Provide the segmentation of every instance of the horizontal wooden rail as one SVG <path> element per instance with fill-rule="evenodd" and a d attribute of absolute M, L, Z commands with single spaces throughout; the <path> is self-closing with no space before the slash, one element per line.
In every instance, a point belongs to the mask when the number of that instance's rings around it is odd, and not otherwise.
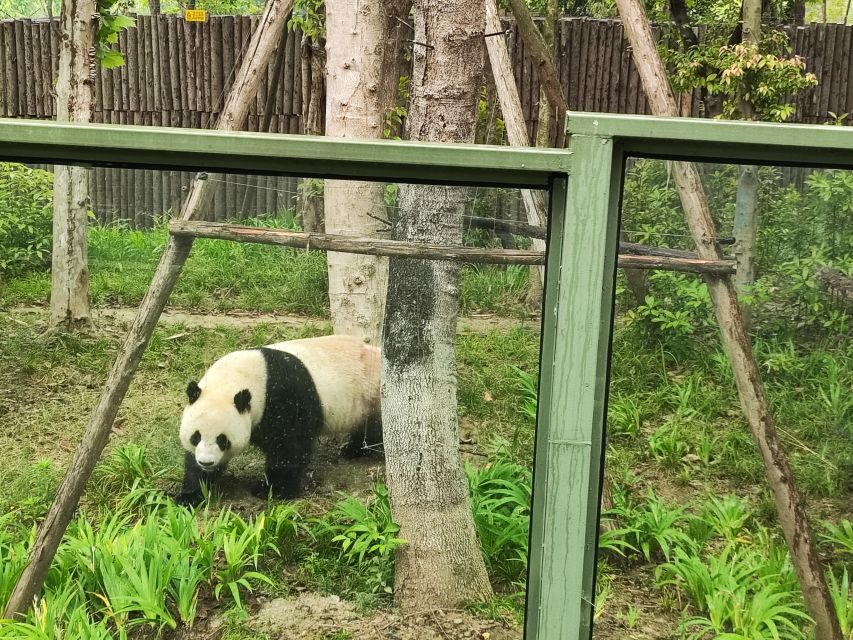
<path fill-rule="evenodd" d="M 241 226 L 215 222 L 174 220 L 170 223 L 169 230 L 172 235 L 284 246 L 309 250 L 331 251 L 361 254 L 488 264 L 518 264 L 535 265 L 544 264 L 544 253 L 538 251 L 491 249 L 413 243 L 370 237 L 358 237 Z M 618 265 L 623 268 L 664 270 L 714 275 L 730 274 L 734 272 L 733 261 L 713 261 L 694 258 L 619 254 Z"/>
<path fill-rule="evenodd" d="M 486 217 L 467 215 L 463 217 L 464 223 L 476 228 L 500 232 L 506 232 L 531 238 L 547 240 L 547 228 L 531 225 L 523 222 Z M 694 252 L 627 242 L 620 242 L 619 247 L 620 254 L 657 256 L 693 259 L 697 259 L 699 255 Z M 717 244 L 733 244 L 733 238 L 727 237 L 716 237 Z"/>

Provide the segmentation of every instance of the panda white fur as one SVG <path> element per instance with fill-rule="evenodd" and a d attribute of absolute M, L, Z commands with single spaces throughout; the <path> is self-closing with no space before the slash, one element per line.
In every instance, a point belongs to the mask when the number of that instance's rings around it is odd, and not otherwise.
<path fill-rule="evenodd" d="M 276 497 L 294 497 L 300 493 L 315 441 L 319 434 L 349 435 L 350 440 L 341 452 L 350 458 L 359 455 L 365 438 L 370 445 L 381 440 L 380 381 L 380 349 L 366 344 L 354 336 L 334 335 L 323 337 L 295 340 L 229 353 L 213 363 L 199 382 L 190 382 L 187 388 L 188 405 L 184 410 L 180 426 L 180 439 L 185 451 L 185 474 L 178 500 L 188 505 L 201 500 L 201 482 L 214 479 L 222 473 L 230 459 L 239 454 L 250 444 L 257 446 L 266 456 L 264 492 L 271 491 Z"/>

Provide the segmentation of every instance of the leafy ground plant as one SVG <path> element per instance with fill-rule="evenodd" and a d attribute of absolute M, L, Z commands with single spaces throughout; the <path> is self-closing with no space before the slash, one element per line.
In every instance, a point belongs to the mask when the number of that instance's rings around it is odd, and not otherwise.
<path fill-rule="evenodd" d="M 474 517 L 485 561 L 493 576 L 509 583 L 521 580 L 525 574 L 527 566 L 531 489 L 531 475 L 529 469 L 500 456 L 480 469 L 466 463 L 466 470 Z"/>
<path fill-rule="evenodd" d="M 399 527 L 392 519 L 387 487 L 378 482 L 374 487 L 374 494 L 369 502 L 364 503 L 351 496 L 345 497 L 325 516 L 316 521 L 322 538 L 329 540 L 330 544 L 339 549 L 340 557 L 349 563 L 357 566 L 364 573 L 368 590 L 373 593 L 391 594 L 391 580 L 393 573 L 393 550 L 406 541 L 398 537 Z"/>

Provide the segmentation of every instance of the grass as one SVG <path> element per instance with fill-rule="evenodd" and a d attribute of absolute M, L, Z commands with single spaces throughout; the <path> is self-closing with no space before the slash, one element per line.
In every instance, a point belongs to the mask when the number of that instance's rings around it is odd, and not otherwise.
<path fill-rule="evenodd" d="M 609 516 L 617 526 L 601 540 L 609 578 L 600 582 L 601 623 L 642 625 L 647 617 L 619 604 L 620 575 L 643 570 L 646 561 L 672 564 L 668 574 L 647 575 L 649 600 L 665 615 L 678 617 L 687 636 L 737 621 L 743 612 L 721 609 L 724 603 L 694 604 L 682 614 L 679 599 L 692 599 L 686 571 L 709 570 L 714 557 L 722 567 L 735 554 L 754 568 L 784 552 L 762 493 L 742 487 L 763 484 L 763 470 L 738 408 L 731 378 L 712 334 L 696 335 L 692 344 L 673 346 L 633 324 L 617 329 L 613 350 L 608 467 L 617 506 Z M 500 588 L 496 602 L 475 609 L 494 617 L 521 616 L 526 535 L 529 476 L 525 476 L 531 453 L 539 337 L 536 333 L 520 328 L 458 337 L 460 415 L 464 426 L 489 455 L 490 465 L 469 467 L 469 484 L 479 488 L 476 517 L 493 579 Z M 118 333 L 87 339 L 63 335 L 44 337 L 37 326 L 8 315 L 2 319 L 10 329 L 0 348 L 0 444 L 9 455 L 0 472 L 0 512 L 24 523 L 41 516 L 82 431 L 118 344 Z M 101 531 L 107 514 L 162 509 L 161 490 L 173 490 L 181 475 L 181 457 L 174 436 L 185 384 L 219 354 L 246 346 L 305 335 L 312 331 L 261 325 L 247 328 L 170 327 L 157 329 L 118 420 L 111 454 L 98 468 L 83 503 L 94 535 Z M 798 483 L 821 526 L 823 549 L 831 559 L 840 586 L 844 570 L 852 571 L 849 502 L 853 454 L 847 408 L 833 388 L 851 388 L 853 345 L 831 337 L 761 337 L 756 349 L 780 429 L 788 447 Z M 346 498 L 330 511 L 338 514 L 301 546 L 296 564 L 265 554 L 256 558 L 245 550 L 255 543 L 244 525 L 235 524 L 217 539 L 221 556 L 230 560 L 206 579 L 205 602 L 226 598 L 233 608 L 252 601 L 248 586 L 271 595 L 292 593 L 297 587 L 350 597 L 367 610 L 387 603 L 390 558 L 381 551 L 395 535 L 382 511 Z M 110 598 L 114 616 L 181 625 L 177 595 L 165 611 L 157 611 L 153 600 Z M 770 614 L 797 621 L 802 608 L 796 595 L 785 591 L 783 611 L 772 608 L 782 601 L 759 585 L 746 592 L 746 602 L 768 602 Z M 147 573 L 134 576 L 138 588 L 169 589 L 150 561 L 141 555 L 132 565 L 148 567 Z M 259 473 L 259 459 L 249 456 L 235 465 L 234 474 L 243 477 Z M 237 616 L 228 628 L 232 638 L 253 637 Z M 150 535 L 144 530 L 131 534 L 131 524 L 120 522 L 121 536 Z M 81 595 L 57 591 L 51 597 L 80 601 Z M 760 535 L 774 540 L 758 544 Z"/>
<path fill-rule="evenodd" d="M 627 294 L 621 292 L 613 348 L 608 416 L 607 467 L 615 505 L 607 516 L 615 526 L 602 534 L 597 622 L 617 636 L 626 630 L 639 637 L 702 638 L 727 633 L 763 639 L 774 624 L 782 637 L 801 639 L 804 610 L 779 533 L 761 462 L 740 411 L 732 374 L 709 317 L 707 296 L 698 282 L 680 275 L 657 274 L 649 278 L 656 297 L 629 313 Z M 180 481 L 182 458 L 175 436 L 186 380 L 198 376 L 214 358 L 230 350 L 317 333 L 320 328 L 295 329 L 260 323 L 254 326 L 202 328 L 178 325 L 156 330 L 117 420 L 110 449 L 87 490 L 72 536 L 118 547 L 130 560 L 105 559 L 106 573 L 92 573 L 83 593 L 57 579 L 31 622 L 45 625 L 61 612 L 65 623 L 95 638 L 122 625 L 164 630 L 191 619 L 195 593 L 203 607 L 227 601 L 226 638 L 265 637 L 250 629 L 248 613 L 258 592 L 268 597 L 306 590 L 350 598 L 362 612 L 387 606 L 396 534 L 380 485 L 370 498 L 324 497 L 284 513 L 267 504 L 230 512 L 211 509 L 202 532 L 179 523 L 164 495 Z M 820 319 L 830 316 L 817 291 L 807 287 L 793 298 L 770 277 L 766 301 L 756 309 L 754 347 L 774 416 L 830 570 L 833 594 L 849 631 L 853 614 L 849 575 L 853 568 L 853 399 L 853 345 L 839 321 L 821 326 Z M 0 598 L 28 539 L 28 524 L 41 517 L 84 429 L 121 338 L 121 330 L 108 330 L 94 338 L 42 334 L 42 327 L 13 313 L 0 316 L 0 443 L 6 458 L 0 469 L 0 536 Z M 480 454 L 467 469 L 484 556 L 499 595 L 491 602 L 469 607 L 479 615 L 506 621 L 522 617 L 539 342 L 537 332 L 516 327 L 486 334 L 460 335 L 457 342 L 459 415 L 463 437 L 473 439 Z M 268 247 L 199 240 L 171 304 L 202 312 L 242 310 L 326 315 L 326 267 L 323 255 Z M 140 300 L 166 238 L 164 229 L 139 233 L 113 227 L 90 229 L 93 298 L 98 306 L 135 305 Z M 460 290 L 462 311 L 522 315 L 527 268 L 465 268 Z M 171 558 L 168 539 L 193 535 L 197 549 L 213 549 L 217 562 L 204 561 L 201 582 L 190 561 L 154 563 L 145 543 L 158 546 L 158 558 Z M 0 305 L 41 304 L 47 298 L 48 274 L 38 273 L 6 283 Z M 264 547 L 259 521 L 292 536 L 285 558 Z M 259 476 L 260 458 L 249 454 L 233 465 L 239 479 Z M 293 225 L 285 214 L 266 224 Z M 811 262 L 790 270 L 811 273 Z M 645 198 L 631 206 L 644 212 Z"/>
<path fill-rule="evenodd" d="M 324 253 L 199 238 L 195 244 L 170 300 L 172 306 L 203 312 L 245 310 L 328 316 L 327 267 Z M 120 224 L 104 227 L 92 226 L 89 231 L 90 286 L 92 302 L 97 307 L 137 306 L 144 295 L 167 239 L 166 229 L 162 225 L 151 231 L 130 230 Z M 528 268 L 514 265 L 507 267 L 481 265 L 464 267 L 460 289 L 460 304 L 464 312 L 484 312 L 523 313 L 522 300 L 526 291 Z M 50 277 L 48 271 L 36 271 L 10 280 L 0 288 L 0 307 L 45 304 L 49 297 Z M 282 228 L 295 228 L 293 216 L 286 212 L 276 217 L 244 222 Z"/>

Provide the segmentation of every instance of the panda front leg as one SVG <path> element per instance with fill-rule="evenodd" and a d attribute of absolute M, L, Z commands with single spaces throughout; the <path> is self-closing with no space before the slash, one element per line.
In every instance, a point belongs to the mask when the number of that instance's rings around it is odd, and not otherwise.
<path fill-rule="evenodd" d="M 176 503 L 188 506 L 195 506 L 203 500 L 204 496 L 202 489 L 202 484 L 209 485 L 221 476 L 223 469 L 221 468 L 211 472 L 202 471 L 196 462 L 194 454 L 185 451 L 184 468 L 184 475 L 180 492 L 176 498 Z"/>

